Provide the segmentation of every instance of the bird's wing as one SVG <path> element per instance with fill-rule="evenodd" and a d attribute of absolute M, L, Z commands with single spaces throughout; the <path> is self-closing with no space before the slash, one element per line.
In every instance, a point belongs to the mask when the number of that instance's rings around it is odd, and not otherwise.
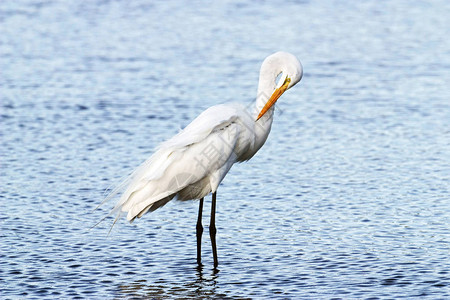
<path fill-rule="evenodd" d="M 218 105 L 210 108 L 200 115 L 181 132 L 161 145 L 155 153 L 130 176 L 127 188 L 112 212 L 128 212 L 127 219 L 131 220 L 142 215 L 149 210 L 153 210 L 152 205 L 159 207 L 171 200 L 176 194 L 192 184 L 200 191 L 190 191 L 187 195 L 183 194 L 184 200 L 202 197 L 216 188 L 235 161 L 234 148 L 238 139 L 241 128 L 237 121 L 238 115 L 236 108 L 225 105 Z"/>

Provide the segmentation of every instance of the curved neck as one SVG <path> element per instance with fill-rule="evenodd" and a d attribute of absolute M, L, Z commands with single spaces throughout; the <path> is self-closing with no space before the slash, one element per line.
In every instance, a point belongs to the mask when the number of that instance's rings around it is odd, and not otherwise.
<path fill-rule="evenodd" d="M 274 106 L 269 109 L 257 122 L 256 119 L 262 109 L 265 105 L 275 89 L 275 84 L 273 80 L 271 80 L 265 76 L 260 76 L 257 96 L 255 104 L 252 113 L 253 120 L 255 120 L 255 134 L 256 138 L 255 143 L 255 152 L 259 150 L 265 142 L 270 132 L 272 123 L 273 122 Z"/>
<path fill-rule="evenodd" d="M 264 73 L 263 68 L 260 73 L 259 81 L 256 99 L 254 115 L 255 116 L 255 120 L 275 90 L 276 86 L 275 79 L 274 81 L 275 76 L 272 76 L 273 74 L 265 72 Z M 272 117 L 274 108 L 272 106 L 267 112 L 260 120 L 265 119 L 269 119 L 266 117 Z"/>

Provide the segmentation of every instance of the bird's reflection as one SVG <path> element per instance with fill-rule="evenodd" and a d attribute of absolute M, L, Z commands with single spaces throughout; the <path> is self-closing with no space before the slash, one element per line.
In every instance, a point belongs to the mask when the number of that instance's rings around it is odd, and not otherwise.
<path fill-rule="evenodd" d="M 212 269 L 205 270 L 201 265 L 185 270 L 195 276 L 194 280 L 189 281 L 189 274 L 182 273 L 183 277 L 179 276 L 174 276 L 174 280 L 161 279 L 157 280 L 139 280 L 129 284 L 124 284 L 119 287 L 121 296 L 128 298 L 139 299 L 158 298 L 168 298 L 181 297 L 203 299 L 215 297 L 222 298 L 226 297 L 229 298 L 227 295 L 216 292 L 216 288 L 219 271 L 218 269 Z"/>

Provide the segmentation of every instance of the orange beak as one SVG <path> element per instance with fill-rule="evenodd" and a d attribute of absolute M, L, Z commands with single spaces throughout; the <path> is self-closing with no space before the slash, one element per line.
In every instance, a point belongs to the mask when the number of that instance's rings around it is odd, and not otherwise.
<path fill-rule="evenodd" d="M 289 84 L 291 80 L 289 79 L 291 78 L 286 78 L 285 81 L 282 86 L 281 86 L 274 91 L 272 95 L 268 100 L 264 107 L 263 107 L 256 120 L 257 121 L 271 108 L 282 94 L 286 91 Z"/>

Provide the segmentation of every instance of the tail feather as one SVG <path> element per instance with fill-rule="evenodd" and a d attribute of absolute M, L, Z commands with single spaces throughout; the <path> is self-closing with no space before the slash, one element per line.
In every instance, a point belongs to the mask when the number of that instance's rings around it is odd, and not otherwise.
<path fill-rule="evenodd" d="M 139 217 L 141 216 L 153 207 L 153 205 L 157 205 L 152 211 L 153 211 L 160 207 L 164 205 L 172 199 L 173 199 L 177 191 L 166 191 L 152 197 L 147 198 L 140 202 L 136 202 L 135 199 L 131 198 L 129 200 L 131 204 L 129 208 L 123 209 L 122 207 L 122 211 L 128 212 L 127 217 L 128 220 L 134 219 L 137 215 Z"/>
<path fill-rule="evenodd" d="M 152 212 L 159 208 L 163 207 L 165 205 L 175 197 L 175 194 L 174 194 L 170 196 L 157 201 L 153 203 L 150 207 L 150 212 Z M 140 217 L 144 214 L 139 214 L 139 218 Z"/>
<path fill-rule="evenodd" d="M 138 218 L 140 218 L 149 211 L 152 212 L 161 207 L 162 207 L 174 198 L 175 194 L 172 195 L 167 197 L 166 197 L 153 203 L 148 205 L 145 209 L 139 212 L 133 219 L 137 217 Z"/>
<path fill-rule="evenodd" d="M 134 172 L 130 174 L 130 175 L 122 177 L 118 182 L 120 183 L 116 184 L 112 184 L 106 189 L 104 194 L 104 198 L 101 203 L 97 205 L 94 209 L 94 211 L 98 209 L 101 206 L 113 198 L 118 194 L 131 182 L 132 176 Z M 110 214 L 106 215 L 109 216 Z"/>

